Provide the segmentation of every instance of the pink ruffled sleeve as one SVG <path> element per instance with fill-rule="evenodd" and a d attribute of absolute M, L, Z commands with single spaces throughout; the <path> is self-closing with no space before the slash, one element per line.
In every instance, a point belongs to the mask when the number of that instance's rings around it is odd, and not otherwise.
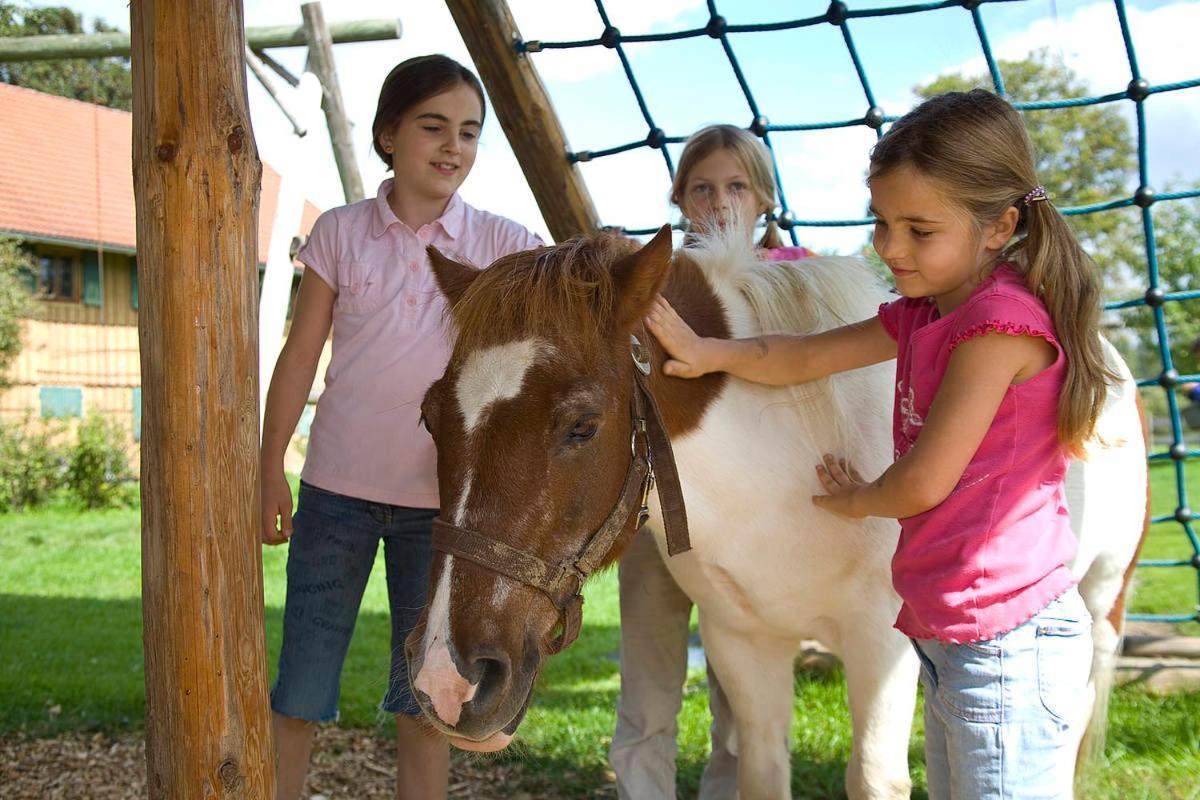
<path fill-rule="evenodd" d="M 883 326 L 889 336 L 895 340 L 899 339 L 900 318 L 904 313 L 904 308 L 905 298 L 901 297 L 893 301 L 881 304 L 879 307 L 878 315 Z"/>
<path fill-rule="evenodd" d="M 949 340 L 949 350 L 953 351 L 961 343 L 989 333 L 998 333 L 1015 336 L 1029 335 L 1043 338 L 1060 349 L 1048 311 L 1034 295 L 1025 296 L 1005 291 L 994 291 L 972 299 L 966 307 L 962 308 L 954 323 L 954 328 Z"/>

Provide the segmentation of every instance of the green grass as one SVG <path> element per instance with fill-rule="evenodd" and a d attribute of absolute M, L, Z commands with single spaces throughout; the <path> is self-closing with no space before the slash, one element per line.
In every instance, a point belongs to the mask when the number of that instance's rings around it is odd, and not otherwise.
<path fill-rule="evenodd" d="M 144 717 L 140 596 L 139 511 L 127 509 L 83 514 L 62 507 L 0 518 L 0 736 L 20 731 L 47 736 L 67 730 L 139 730 Z M 606 757 L 619 685 L 617 668 L 618 622 L 615 573 L 609 571 L 588 584 L 584 632 L 576 644 L 548 664 L 516 746 L 496 759 L 523 761 L 528 772 L 564 796 L 583 796 L 608 783 Z M 1159 699 L 1137 688 L 1122 688 L 1114 694 L 1106 766 L 1084 796 L 1091 798 L 1197 798 L 1200 792 L 1200 692 Z M 792 788 L 798 798 L 840 797 L 851 738 L 842 675 L 796 673 Z M 370 581 L 344 673 L 341 725 L 390 730 L 375 708 L 385 688 L 389 631 L 382 563 Z M 703 670 L 688 675 L 679 735 L 679 783 L 682 797 L 694 796 L 707 753 L 708 712 Z M 1134 609 L 1153 612 L 1184 612 L 1196 603 L 1195 578 L 1183 570 L 1142 570 Z M 284 592 L 285 548 L 268 548 L 264 553 L 267 640 L 272 673 L 278 650 Z M 1158 525 L 1146 555 L 1179 558 L 1189 547 L 1177 524 Z M 919 713 L 910 750 L 917 799 L 925 797 Z M 1174 505 L 1170 471 L 1154 468 L 1156 504 Z M 1191 622 L 1185 629 L 1195 634 L 1200 628 Z"/>
<path fill-rule="evenodd" d="M 1135 576 L 1135 591 L 1129 611 L 1143 613 L 1182 614 L 1195 613 L 1200 599 L 1200 591 L 1196 569 L 1188 567 L 1143 567 Z M 1170 521 L 1153 525 L 1141 552 L 1141 559 L 1188 560 L 1193 557 L 1193 548 L 1180 523 Z M 1174 465 L 1156 461 L 1150 468 L 1151 508 L 1153 515 L 1172 514 L 1178 503 Z M 1188 465 L 1186 470 L 1188 498 L 1193 507 L 1200 507 L 1200 464 Z M 1194 636 L 1200 635 L 1200 623 L 1193 621 L 1176 626 L 1181 633 Z"/>

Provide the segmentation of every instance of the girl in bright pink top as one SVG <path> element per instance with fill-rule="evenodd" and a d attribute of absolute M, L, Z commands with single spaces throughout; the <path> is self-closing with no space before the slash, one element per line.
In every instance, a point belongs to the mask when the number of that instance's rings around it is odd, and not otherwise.
<path fill-rule="evenodd" d="M 261 453 L 262 540 L 269 545 L 289 542 L 286 595 L 278 672 L 271 692 L 278 800 L 301 796 L 316 723 L 336 719 L 341 672 L 367 581 L 382 543 L 391 620 L 391 660 L 386 677 L 380 664 L 379 683 L 387 687 L 379 709 L 395 717 L 397 734 L 397 797 L 445 798 L 448 784 L 448 740 L 424 724 L 409 679 L 403 645 L 424 607 L 431 559 L 431 528 L 439 500 L 433 442 L 419 422 L 421 401 L 428 386 L 444 372 L 451 348 L 442 293 L 438 291 L 429 265 L 427 245 L 484 268 L 500 256 L 541 245 L 539 238 L 515 222 L 469 207 L 456 192 L 473 167 L 485 112 L 483 88 L 472 72 L 445 56 L 423 56 L 400 63 L 384 81 L 372 130 L 375 152 L 394 173 L 374 197 L 323 213 L 297 256 L 305 265 L 288 337 L 275 368 L 267 398 Z M 332 353 L 313 421 L 295 516 L 282 457 L 309 395 L 321 351 L 332 329 Z"/>
<path fill-rule="evenodd" d="M 1079 709 L 1085 703 L 1091 652 L 1090 619 L 1066 565 L 1076 553 L 1063 496 L 1067 457 L 1078 454 L 1094 429 L 1111 377 L 1104 365 L 1098 330 L 1100 295 L 1097 271 L 1036 179 L 1031 145 L 1018 113 L 1000 97 L 978 90 L 932 97 L 895 123 L 872 151 L 868 182 L 875 221 L 874 247 L 894 276 L 901 298 L 883 306 L 876 318 L 810 337 L 771 336 L 733 342 L 698 338 L 663 300 L 657 303 L 647 323 L 673 357 L 665 371 L 685 378 L 720 370 L 767 384 L 795 384 L 896 357 L 895 462 L 879 479 L 865 483 L 845 459 L 827 456 L 816 472 L 828 494 L 812 498 L 817 505 L 839 515 L 898 517 L 903 531 L 893 561 L 893 583 L 904 604 L 895 625 L 912 638 L 924 670 L 927 779 L 931 798 L 1070 798 Z"/>
<path fill-rule="evenodd" d="M 681 706 L 688 659 L 688 637 L 692 603 L 671 576 L 649 531 L 640 532 L 622 557 L 619 568 L 621 627 L 620 673 L 621 684 L 616 725 L 609 752 L 619 798 L 638 800 L 673 800 L 676 796 L 676 719 Z M 769 152 L 755 134 L 732 125 L 712 125 L 695 132 L 688 140 L 679 159 L 669 198 L 687 220 L 686 247 L 693 233 L 710 233 L 717 228 L 755 248 L 760 260 L 788 262 L 813 255 L 806 248 L 785 246 L 773 218 L 768 217 L 762 237 L 755 244 L 753 234 L 761 218 L 776 207 L 775 176 Z M 708 669 L 709 703 L 713 717 L 711 754 L 700 781 L 699 800 L 733 797 L 737 792 L 737 761 L 732 712 L 715 674 Z"/>

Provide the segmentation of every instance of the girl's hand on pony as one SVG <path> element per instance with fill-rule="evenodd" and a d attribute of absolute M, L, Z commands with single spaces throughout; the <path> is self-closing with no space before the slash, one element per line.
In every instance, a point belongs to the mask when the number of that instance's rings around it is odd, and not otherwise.
<path fill-rule="evenodd" d="M 818 507 L 846 517 L 859 518 L 866 516 L 854 508 L 854 497 L 857 492 L 866 482 L 846 459 L 826 454 L 823 462 L 815 467 L 818 478 L 827 494 L 812 496 L 813 503 Z"/>
<path fill-rule="evenodd" d="M 695 378 L 715 370 L 711 360 L 707 340 L 697 335 L 660 294 L 654 300 L 645 318 L 646 326 L 658 340 L 669 357 L 662 368 L 666 375 L 683 378 Z"/>

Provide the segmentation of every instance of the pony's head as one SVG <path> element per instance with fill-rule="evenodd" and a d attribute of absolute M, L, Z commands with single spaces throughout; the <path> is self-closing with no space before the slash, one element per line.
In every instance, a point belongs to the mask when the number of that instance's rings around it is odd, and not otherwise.
<path fill-rule="evenodd" d="M 595 532 L 607 523 L 630 481 L 633 387 L 630 338 L 665 279 L 671 259 L 670 231 L 666 227 L 644 247 L 612 234 L 576 239 L 560 245 L 506 256 L 481 272 L 429 250 L 438 286 L 447 298 L 458 338 L 445 374 L 429 388 L 422 406 L 423 420 L 437 447 L 442 526 L 471 538 L 463 550 L 435 552 L 426 614 L 407 642 L 410 674 L 418 701 L 433 725 L 467 749 L 497 749 L 506 745 L 522 718 L 543 659 L 561 646 L 567 615 L 550 593 L 462 554 L 484 549 L 503 561 L 516 563 L 516 576 L 572 560 Z M 612 561 L 636 530 L 638 514 L 630 515 L 598 562 Z"/>

